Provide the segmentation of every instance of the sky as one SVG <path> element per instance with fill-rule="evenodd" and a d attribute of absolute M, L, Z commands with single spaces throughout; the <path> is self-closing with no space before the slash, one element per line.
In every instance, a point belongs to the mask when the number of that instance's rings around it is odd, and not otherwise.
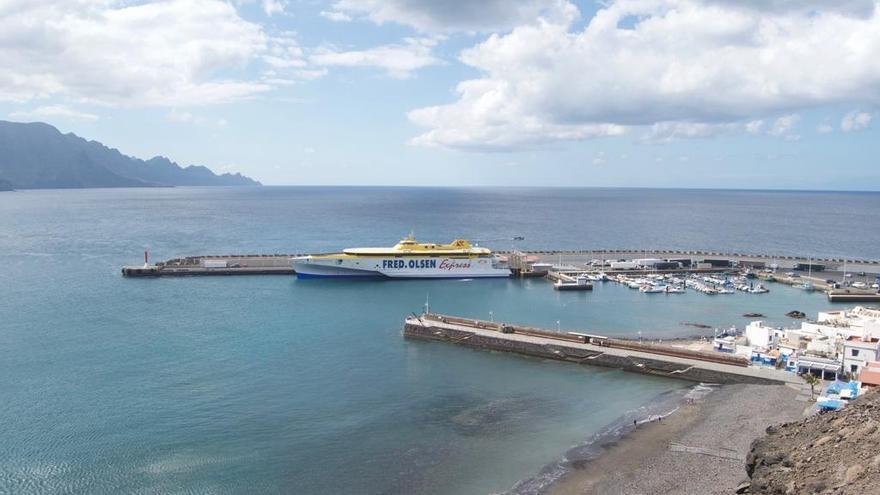
<path fill-rule="evenodd" d="M 0 0 L 0 119 L 44 122 L 140 158 L 164 155 L 183 165 L 200 164 L 219 172 L 239 172 L 268 184 L 329 185 L 684 187 L 790 189 L 880 190 L 880 121 L 880 6 L 873 0 L 518 0 L 166 0 Z"/>

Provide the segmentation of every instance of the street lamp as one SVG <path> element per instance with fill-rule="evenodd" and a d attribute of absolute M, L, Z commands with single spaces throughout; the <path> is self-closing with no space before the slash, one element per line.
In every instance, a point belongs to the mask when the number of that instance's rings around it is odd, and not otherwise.
<path fill-rule="evenodd" d="M 556 320 L 557 328 L 557 332 L 561 332 L 560 324 L 560 320 Z"/>
<path fill-rule="evenodd" d="M 490 321 L 490 322 L 494 322 L 494 315 L 493 311 L 489 311 Z"/>

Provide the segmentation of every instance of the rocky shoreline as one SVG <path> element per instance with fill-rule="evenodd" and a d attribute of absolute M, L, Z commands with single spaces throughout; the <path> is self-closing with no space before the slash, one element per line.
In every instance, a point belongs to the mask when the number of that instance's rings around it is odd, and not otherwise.
<path fill-rule="evenodd" d="M 743 486 L 739 493 L 768 494 L 864 494 L 880 492 L 880 407 L 880 391 L 874 390 L 857 399 L 841 411 L 822 413 L 799 421 L 768 427 L 765 435 L 753 442 L 746 463 L 746 469 L 751 479 L 750 484 Z"/>

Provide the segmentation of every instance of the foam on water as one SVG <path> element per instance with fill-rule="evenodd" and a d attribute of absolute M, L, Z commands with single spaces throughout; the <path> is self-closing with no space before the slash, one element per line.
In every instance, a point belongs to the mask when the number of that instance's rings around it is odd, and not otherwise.
<path fill-rule="evenodd" d="M 660 394 L 652 400 L 636 408 L 627 411 L 579 445 L 568 450 L 564 456 L 545 466 L 534 476 L 519 481 L 506 494 L 511 495 L 539 495 L 546 492 L 549 487 L 576 468 L 596 458 L 624 437 L 635 430 L 636 425 L 646 424 L 671 415 L 678 411 L 682 403 L 689 400 L 699 400 L 715 390 L 716 386 L 705 384 L 699 384 L 687 389 L 670 391 Z"/>

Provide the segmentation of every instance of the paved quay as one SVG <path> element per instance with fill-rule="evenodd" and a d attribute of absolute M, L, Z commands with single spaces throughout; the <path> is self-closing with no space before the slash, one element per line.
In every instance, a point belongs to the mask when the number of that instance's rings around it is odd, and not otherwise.
<path fill-rule="evenodd" d="M 726 354 L 714 352 L 691 351 L 667 345 L 646 343 L 573 332 L 565 333 L 493 322 L 428 313 L 406 317 L 403 334 L 407 338 L 443 342 L 490 350 L 509 352 L 523 355 L 590 365 L 610 367 L 640 373 L 705 383 L 794 384 L 800 386 L 803 381 L 795 374 L 770 368 L 751 366 L 747 360 Z"/>

